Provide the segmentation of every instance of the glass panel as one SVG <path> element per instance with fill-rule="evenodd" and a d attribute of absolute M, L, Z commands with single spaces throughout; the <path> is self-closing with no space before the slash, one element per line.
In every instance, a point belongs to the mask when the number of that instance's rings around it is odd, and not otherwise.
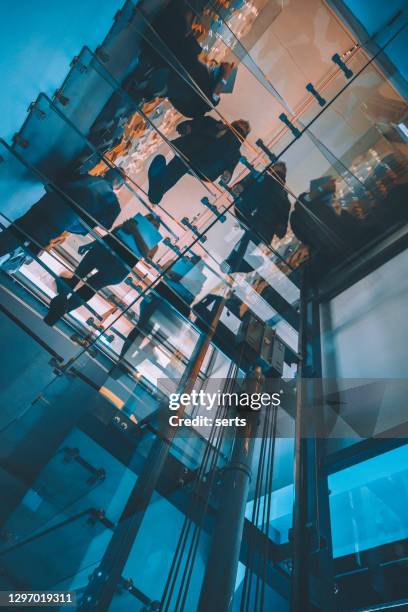
<path fill-rule="evenodd" d="M 2 468 L 1 475 L 3 486 L 8 493 L 6 502 L 2 508 L 2 557 L 11 563 L 10 572 L 14 575 L 14 567 L 27 553 L 50 557 L 46 547 L 55 539 L 68 537 L 66 529 L 76 531 L 75 525 L 101 525 L 103 532 L 112 528 L 125 503 L 124 493 L 135 480 L 135 474 L 130 471 L 85 432 L 89 431 L 95 437 L 95 421 L 89 429 L 89 419 L 99 419 L 106 424 L 115 425 L 115 412 L 94 389 L 77 377 L 57 375 L 40 363 L 36 362 L 41 368 L 37 373 L 39 378 L 44 371 L 49 374 L 47 383 L 43 379 L 41 392 L 25 404 L 24 409 L 18 413 L 19 403 L 16 397 L 11 401 L 16 411 L 13 419 L 1 430 Z M 69 561 L 74 564 L 86 552 L 91 531 L 79 547 L 76 538 Z M 48 560 L 40 572 L 43 580 L 54 580 L 54 572 L 47 577 Z M 25 570 L 31 576 L 37 576 L 36 564 L 31 563 L 31 570 L 23 560 Z M 76 404 L 72 404 L 72 397 L 76 397 Z"/>
<path fill-rule="evenodd" d="M 185 518 L 184 513 L 163 497 L 156 494 L 144 517 L 143 524 L 128 558 L 124 571 L 124 575 L 131 577 L 134 585 L 145 593 L 152 600 L 161 601 L 172 562 Z M 195 539 L 193 533 L 196 527 L 193 522 L 189 535 L 186 548 L 180 558 L 180 567 L 192 568 L 191 576 L 188 580 L 186 600 L 186 609 L 195 609 L 197 605 L 208 554 L 209 538 L 207 531 L 202 530 L 198 537 L 195 554 L 191 555 L 190 547 L 194 550 Z M 176 601 L 180 589 L 182 598 L 184 591 L 180 587 L 180 571 L 173 596 Z M 142 548 L 144 552 L 143 558 L 139 555 Z"/>
<path fill-rule="evenodd" d="M 45 313 L 42 304 L 46 303 L 57 294 L 56 282 L 62 285 L 64 279 L 71 275 L 76 266 L 72 256 L 78 254 L 77 250 L 70 253 L 59 249 L 59 245 L 67 238 L 67 229 L 75 225 L 74 231 L 85 233 L 90 230 L 96 239 L 101 240 L 97 233 L 87 227 L 87 221 L 81 222 L 70 206 L 77 206 L 70 194 L 67 201 L 51 188 L 46 192 L 37 174 L 16 158 L 6 146 L 2 146 L 2 177 L 1 184 L 4 194 L 5 211 L 13 207 L 13 217 L 18 223 L 20 233 L 16 234 L 15 229 L 9 228 L 1 233 L 3 267 L 18 280 L 19 284 L 36 297 L 40 315 Z M 3 215 L 3 225 L 10 225 L 11 219 Z M 20 208 L 12 206 L 16 196 L 20 201 Z M 43 324 L 41 333 L 49 336 Z M 19 180 L 19 188 L 14 188 L 15 179 Z M 25 215 L 18 217 L 18 209 L 23 213 L 25 208 Z M 90 315 L 99 316 L 94 309 Z M 28 245 L 23 249 L 24 242 Z M 27 210 L 30 202 L 32 206 Z M 73 188 L 68 192 L 72 194 Z M 23 209 L 21 202 L 25 204 Z"/>
<path fill-rule="evenodd" d="M 407 139 L 404 135 L 404 127 L 407 115 L 406 103 L 373 63 L 364 69 L 357 77 L 309 129 L 313 140 L 318 139 L 318 146 L 328 149 L 337 159 L 336 167 L 342 175 L 336 181 L 336 208 L 343 217 L 351 220 L 357 231 L 354 250 L 358 249 L 370 241 L 378 239 L 393 226 L 403 223 L 406 219 L 403 205 L 408 179 L 408 168 L 406 160 L 407 148 Z M 347 168 L 349 172 L 342 172 L 340 167 Z"/>
<path fill-rule="evenodd" d="M 352 554 L 358 556 L 369 549 L 408 538 L 408 523 L 405 514 L 400 511 L 407 504 L 408 486 L 408 473 L 406 468 L 408 456 L 408 445 L 403 446 L 380 455 L 329 476 L 330 502 L 333 547 L 334 557 L 340 557 Z"/>

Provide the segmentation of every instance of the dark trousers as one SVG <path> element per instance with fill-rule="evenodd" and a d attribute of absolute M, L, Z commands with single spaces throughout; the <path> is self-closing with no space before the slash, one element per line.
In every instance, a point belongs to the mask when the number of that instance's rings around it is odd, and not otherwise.
<path fill-rule="evenodd" d="M 161 183 L 163 190 L 163 194 L 170 190 L 185 174 L 189 173 L 188 167 L 183 163 L 179 157 L 175 156 L 155 178 L 155 179 Z"/>
<path fill-rule="evenodd" d="M 30 208 L 25 214 L 21 216 L 10 226 L 6 229 L 0 232 L 0 256 L 10 253 L 25 243 L 30 242 L 26 248 L 30 253 L 36 255 L 49 245 L 51 241 L 59 236 L 64 231 L 71 226 L 72 222 L 77 219 L 77 214 L 68 205 L 61 201 L 61 198 L 53 192 L 47 193 Z"/>
<path fill-rule="evenodd" d="M 0 257 L 12 252 L 19 247 L 28 241 L 30 242 L 26 250 L 35 255 L 39 253 L 55 238 L 63 232 L 47 224 L 47 220 L 40 215 L 37 215 L 35 211 L 29 210 L 26 214 L 21 217 L 12 225 L 0 232 Z"/>
<path fill-rule="evenodd" d="M 74 291 L 68 300 L 65 312 L 69 312 L 75 309 L 84 302 L 88 302 L 97 292 L 107 286 L 118 284 L 124 280 L 128 274 L 126 266 L 101 243 L 95 243 L 91 249 L 84 257 L 78 265 L 72 278 L 66 282 L 68 290 L 74 290 L 79 281 L 79 278 L 83 278 L 89 274 L 95 269 L 97 270 L 87 279 L 87 284 Z"/>
<path fill-rule="evenodd" d="M 160 300 L 159 296 L 150 294 L 150 298 L 144 298 L 140 304 L 140 309 L 139 318 L 137 324 L 127 337 L 121 350 L 120 357 L 126 356 L 125 355 L 132 345 L 141 334 L 144 335 L 149 332 L 149 322 L 157 307 Z"/>
<path fill-rule="evenodd" d="M 261 240 L 249 230 L 246 230 L 245 234 L 241 238 L 229 255 L 226 260 L 230 268 L 230 273 L 237 272 L 249 272 L 253 271 L 253 267 L 245 260 L 247 250 L 251 241 L 256 245 L 260 244 Z"/>
<path fill-rule="evenodd" d="M 12 252 L 23 244 L 26 238 L 21 234 L 13 227 L 9 227 L 0 232 L 0 257 Z"/>

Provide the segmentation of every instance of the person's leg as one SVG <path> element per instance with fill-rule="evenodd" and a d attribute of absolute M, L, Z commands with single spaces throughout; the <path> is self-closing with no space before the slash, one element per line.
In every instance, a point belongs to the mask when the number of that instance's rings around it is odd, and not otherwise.
<path fill-rule="evenodd" d="M 141 334 L 144 335 L 148 331 L 147 327 L 150 319 L 157 307 L 158 298 L 152 295 L 150 300 L 148 296 L 142 300 L 140 306 L 139 317 L 136 325 L 126 339 L 121 351 L 120 357 L 123 358 L 132 345 Z"/>
<path fill-rule="evenodd" d="M 119 262 L 103 245 L 96 243 L 80 262 L 71 278 L 57 283 L 59 293 L 50 303 L 49 311 L 44 320 L 48 325 L 54 325 L 64 314 L 77 308 L 84 303 L 88 302 L 95 294 L 96 292 L 110 284 L 116 284 L 122 281 L 126 277 L 127 271 Z M 72 292 L 71 296 L 68 300 L 68 294 L 73 290 L 80 280 L 85 278 L 95 267 L 98 271 L 86 280 L 86 284 L 82 285 L 78 290 Z"/>
<path fill-rule="evenodd" d="M 246 272 L 250 271 L 250 267 L 245 263 L 244 258 L 250 241 L 251 233 L 247 230 L 240 239 L 228 256 L 222 266 L 223 271 L 230 273 L 237 272 Z"/>
<path fill-rule="evenodd" d="M 110 374 L 114 379 L 118 379 L 123 372 L 126 372 L 126 355 L 139 338 L 143 340 L 144 335 L 149 331 L 148 328 L 149 320 L 156 309 L 159 298 L 155 295 L 151 295 L 149 300 L 149 296 L 143 299 L 140 305 L 139 317 L 138 322 L 127 337 L 120 352 L 119 360 L 111 369 Z M 132 365 L 136 365 L 133 358 Z"/>
<path fill-rule="evenodd" d="M 23 237 L 19 238 L 17 234 L 12 227 L 9 227 L 0 232 L 0 258 L 12 252 L 23 244 L 24 240 Z"/>
<path fill-rule="evenodd" d="M 161 200 L 164 194 L 168 191 L 181 179 L 184 174 L 188 173 L 188 169 L 181 159 L 176 156 L 166 165 L 166 161 L 163 155 L 157 155 L 151 163 L 149 170 L 149 200 L 154 204 L 158 204 Z"/>
<path fill-rule="evenodd" d="M 106 249 L 101 244 L 95 244 L 86 254 L 75 269 L 71 277 L 57 277 L 56 282 L 57 290 L 59 295 L 65 297 L 74 290 L 81 280 L 85 279 L 85 277 L 89 275 L 91 271 L 99 266 L 101 259 L 101 257 Z"/>
<path fill-rule="evenodd" d="M 55 231 L 48 224 L 47 217 L 42 214 L 41 206 L 37 203 L 23 215 L 7 228 L 0 232 L 0 257 L 12 252 L 19 247 L 23 247 L 26 242 L 26 248 L 32 255 L 38 255 L 48 244 L 55 236 Z"/>
<path fill-rule="evenodd" d="M 118 284 L 124 280 L 128 273 L 127 269 L 115 259 L 112 255 L 109 260 L 107 257 L 104 261 L 99 262 L 97 272 L 90 276 L 87 280 L 87 284 L 82 285 L 80 288 L 73 292 L 71 296 L 67 301 L 65 313 L 69 312 L 77 308 L 81 305 L 89 301 L 98 292 L 108 286 Z"/>
<path fill-rule="evenodd" d="M 165 170 L 161 179 L 163 187 L 163 193 L 165 193 L 171 189 L 183 176 L 189 172 L 188 168 L 179 157 L 175 156 L 167 165 Z"/>

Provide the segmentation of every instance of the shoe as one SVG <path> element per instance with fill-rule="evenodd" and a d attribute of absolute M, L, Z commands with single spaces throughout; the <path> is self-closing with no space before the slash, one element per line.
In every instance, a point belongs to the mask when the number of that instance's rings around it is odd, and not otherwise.
<path fill-rule="evenodd" d="M 166 158 L 162 155 L 157 155 L 153 160 L 150 166 L 148 171 L 149 187 L 148 195 L 149 199 L 152 204 L 158 204 L 161 200 L 163 196 L 164 192 L 162 182 L 160 179 L 160 173 L 165 169 L 166 165 Z"/>
<path fill-rule="evenodd" d="M 5 266 L 6 263 L 11 259 L 11 255 L 8 253 L 6 253 L 6 254 L 0 257 L 0 268 Z"/>
<path fill-rule="evenodd" d="M 11 253 L 7 254 L 0 258 L 0 266 L 2 269 L 10 274 L 17 272 L 23 264 L 31 263 L 32 259 L 27 254 L 22 247 L 19 247 Z"/>
<path fill-rule="evenodd" d="M 49 306 L 49 310 L 47 314 L 43 320 L 47 325 L 52 326 L 64 315 L 66 308 L 67 300 L 65 295 L 58 295 L 52 299 Z"/>

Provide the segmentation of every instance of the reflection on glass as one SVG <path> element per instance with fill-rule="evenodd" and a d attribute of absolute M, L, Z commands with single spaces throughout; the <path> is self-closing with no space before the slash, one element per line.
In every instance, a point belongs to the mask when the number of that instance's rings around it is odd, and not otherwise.
<path fill-rule="evenodd" d="M 408 445 L 403 446 L 331 475 L 329 479 L 333 547 L 335 558 L 352 554 L 358 555 L 365 550 L 393 542 L 406 539 L 408 535 L 408 524 L 406 514 L 400 510 L 407 505 L 408 485 L 408 473 L 406 468 L 408 456 Z"/>

